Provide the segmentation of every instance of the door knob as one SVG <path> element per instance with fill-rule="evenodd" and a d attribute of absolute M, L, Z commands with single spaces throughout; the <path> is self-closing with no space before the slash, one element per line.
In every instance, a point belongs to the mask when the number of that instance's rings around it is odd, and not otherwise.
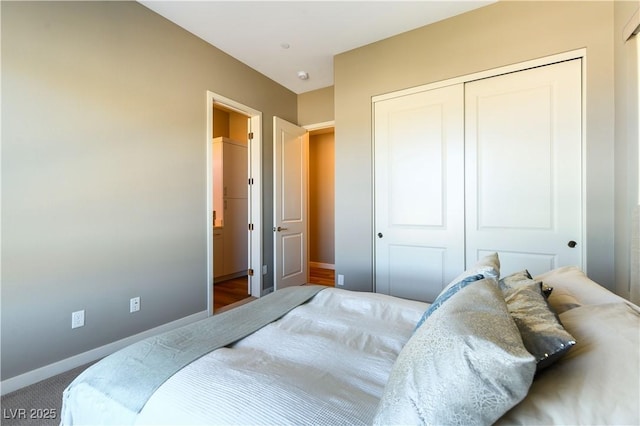
<path fill-rule="evenodd" d="M 576 247 L 577 243 L 574 241 L 572 240 L 568 242 L 568 246 L 571 248 L 572 248 Z"/>
<path fill-rule="evenodd" d="M 288 228 L 278 226 L 276 229 L 274 226 L 274 231 L 275 231 L 279 232 L 288 230 Z"/>
<path fill-rule="evenodd" d="M 380 232 L 377 234 L 378 238 L 383 238 L 383 234 Z"/>

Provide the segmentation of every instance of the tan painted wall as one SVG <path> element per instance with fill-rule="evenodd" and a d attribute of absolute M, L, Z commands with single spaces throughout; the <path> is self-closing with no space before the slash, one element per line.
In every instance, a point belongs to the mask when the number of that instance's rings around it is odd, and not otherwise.
<path fill-rule="evenodd" d="M 451 78 L 581 48 L 587 48 L 586 95 L 586 182 L 587 268 L 592 277 L 610 288 L 614 287 L 614 214 L 614 107 L 613 2 L 550 1 L 530 2 L 501 2 L 339 55 L 335 57 L 336 187 L 336 272 L 345 276 L 345 288 L 371 291 L 373 262 L 373 209 L 371 96 Z"/>
<path fill-rule="evenodd" d="M 335 162 L 334 133 L 324 133 L 320 130 L 320 133 L 312 132 L 310 136 L 310 219 L 310 261 L 328 264 L 335 264 L 335 228 L 334 223 L 335 207 L 335 190 L 334 186 Z M 298 124 L 302 126 L 329 122 L 334 120 L 334 105 L 333 86 L 304 93 L 298 95 Z"/>
<path fill-rule="evenodd" d="M 264 160 L 264 223 L 271 224 L 272 115 L 294 122 L 298 119 L 296 95 L 135 2 L 1 2 L 1 6 L 2 53 L 2 273 L 1 314 L 2 380 L 15 376 L 206 309 L 207 302 L 206 237 L 206 90 L 210 90 L 263 112 Z M 71 311 L 86 310 L 86 327 L 71 330 Z M 273 262 L 270 228 L 264 237 L 265 263 Z M 129 314 L 129 298 L 141 296 L 141 312 Z"/>
<path fill-rule="evenodd" d="M 212 128 L 214 138 L 219 137 L 229 137 L 229 126 L 230 116 L 229 112 L 216 108 L 214 108 L 213 111 L 213 130 Z"/>
<path fill-rule="evenodd" d="M 304 93 L 298 95 L 298 124 L 302 126 L 306 125 L 322 123 L 334 120 L 334 89 L 333 86 L 316 90 Z"/>
<path fill-rule="evenodd" d="M 229 137 L 234 140 L 242 142 L 247 143 L 248 137 L 248 119 L 244 115 L 233 112 L 229 114 Z"/>
<path fill-rule="evenodd" d="M 310 246 L 309 261 L 330 264 L 335 264 L 335 251 L 334 200 L 335 196 L 334 171 L 335 158 L 334 133 L 330 133 L 311 134 L 309 144 L 309 156 L 310 160 L 309 173 L 309 184 L 310 210 L 309 214 L 310 232 Z"/>

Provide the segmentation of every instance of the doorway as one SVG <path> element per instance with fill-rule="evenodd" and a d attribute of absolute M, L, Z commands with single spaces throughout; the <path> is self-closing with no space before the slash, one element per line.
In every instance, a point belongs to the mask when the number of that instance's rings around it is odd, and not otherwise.
<path fill-rule="evenodd" d="M 206 145 L 207 165 L 207 283 L 208 315 L 226 305 L 235 303 L 250 297 L 259 297 L 262 285 L 259 270 L 262 260 L 261 216 L 262 208 L 261 171 L 261 112 L 211 92 L 207 92 L 207 141 Z"/>
<path fill-rule="evenodd" d="M 335 135 L 333 123 L 313 127 L 309 132 L 309 271 L 309 283 L 322 285 L 335 286 L 335 227 L 334 223 L 335 213 Z"/>
<path fill-rule="evenodd" d="M 213 110 L 212 170 L 213 202 L 213 219 L 214 311 L 245 299 L 251 295 L 249 283 L 249 263 L 248 226 L 249 198 L 248 183 L 249 175 L 248 164 L 249 116 L 228 108 L 221 104 L 214 103 Z"/>

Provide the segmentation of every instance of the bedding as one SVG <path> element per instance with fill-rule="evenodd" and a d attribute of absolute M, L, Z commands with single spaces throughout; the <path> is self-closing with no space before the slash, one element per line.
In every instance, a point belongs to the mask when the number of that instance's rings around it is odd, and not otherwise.
<path fill-rule="evenodd" d="M 552 364 L 561 357 L 575 344 L 575 340 L 563 327 L 556 313 L 549 306 L 542 281 L 533 279 L 522 273 L 517 273 L 500 280 L 500 285 L 508 310 L 518 329 L 525 347 L 536 359 L 537 369 L 541 370 Z"/>
<path fill-rule="evenodd" d="M 393 367 L 374 421 L 375 425 L 451 424 L 474 425 L 492 424 L 508 410 L 525 397 L 535 373 L 536 360 L 525 348 L 517 328 L 510 316 L 507 307 L 495 278 L 490 277 L 470 282 L 441 304 L 415 332 L 400 353 Z"/>
<path fill-rule="evenodd" d="M 560 315 L 561 320 L 576 338 L 577 344 L 563 358 L 534 380 L 526 399 L 501 418 L 499 424 L 522 425 L 576 424 L 589 425 L 640 425 L 640 365 L 639 352 L 640 314 L 637 308 L 623 302 L 586 305 L 567 311 Z"/>
<path fill-rule="evenodd" d="M 395 359 L 412 332 L 427 304 L 374 293 L 363 293 L 327 288 L 306 303 L 247 337 L 227 347 L 210 352 L 179 371 L 160 386 L 138 414 L 124 408 L 93 387 L 83 383 L 72 385 L 65 392 L 62 414 L 63 424 L 146 424 L 151 425 L 222 424 L 370 424 Z"/>
<path fill-rule="evenodd" d="M 244 307 L 187 326 L 145 339 L 105 358 L 88 372 L 84 372 L 71 383 L 70 389 L 77 386 L 90 388 L 94 392 L 101 394 L 108 398 L 115 411 L 122 412 L 123 415 L 132 416 L 139 412 L 153 392 L 170 377 L 182 368 L 205 354 L 239 340 L 281 317 L 292 309 L 308 300 L 324 288 L 320 286 L 306 286 L 296 289 L 286 289 L 257 301 L 250 308 Z"/>
<path fill-rule="evenodd" d="M 554 288 L 546 300 L 564 329 L 577 343 L 543 370 L 536 371 L 535 358 L 528 353 L 516 326 L 499 283 L 499 261 L 495 255 L 464 272 L 442 292 L 473 275 L 483 275 L 482 279 L 470 280 L 424 317 L 431 305 L 375 293 L 354 292 L 336 288 L 323 289 L 306 302 L 241 339 L 200 356 L 167 378 L 136 412 L 112 400 L 105 392 L 84 379 L 67 387 L 63 399 L 62 424 L 374 424 L 410 423 L 485 424 L 640 424 L 640 308 L 598 285 L 576 267 L 560 268 L 529 279 Z M 419 389 L 426 397 L 410 400 L 413 408 L 402 408 L 402 398 Z M 414 417 L 410 410 L 431 413 L 424 417 Z M 493 371 L 505 361 L 505 374 Z M 410 356 L 429 352 L 427 357 Z M 85 372 L 90 378 L 94 367 Z M 460 390 L 473 383 L 469 391 Z M 399 391 L 405 385 L 413 389 Z"/>

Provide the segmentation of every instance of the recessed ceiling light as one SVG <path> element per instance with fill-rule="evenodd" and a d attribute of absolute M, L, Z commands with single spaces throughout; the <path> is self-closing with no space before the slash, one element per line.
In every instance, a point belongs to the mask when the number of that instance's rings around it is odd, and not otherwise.
<path fill-rule="evenodd" d="M 299 79 L 303 80 L 307 80 L 309 78 L 309 74 L 307 72 L 303 71 L 298 71 L 297 75 Z"/>

